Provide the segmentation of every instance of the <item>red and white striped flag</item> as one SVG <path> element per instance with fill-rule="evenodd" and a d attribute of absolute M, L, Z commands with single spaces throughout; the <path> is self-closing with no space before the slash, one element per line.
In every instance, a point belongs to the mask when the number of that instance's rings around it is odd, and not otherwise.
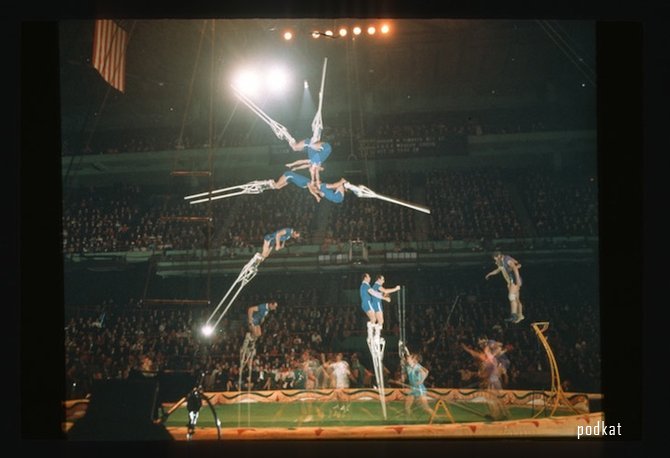
<path fill-rule="evenodd" d="M 128 35 L 126 31 L 120 27 L 112 20 L 96 20 L 94 33 L 92 62 L 94 67 L 109 84 L 121 92 L 125 92 L 125 57 Z"/>

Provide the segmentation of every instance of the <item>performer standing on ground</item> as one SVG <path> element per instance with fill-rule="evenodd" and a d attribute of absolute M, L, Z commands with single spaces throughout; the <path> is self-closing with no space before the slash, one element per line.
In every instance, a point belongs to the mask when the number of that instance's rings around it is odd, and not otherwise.
<path fill-rule="evenodd" d="M 267 303 L 263 303 L 258 305 L 249 307 L 247 313 L 249 329 L 249 333 L 252 339 L 256 339 L 262 335 L 261 325 L 271 310 L 272 311 L 276 310 L 278 303 L 275 301 L 268 301 Z"/>
<path fill-rule="evenodd" d="M 188 423 L 187 424 L 187 439 L 190 440 L 195 432 L 195 427 L 199 416 L 199 412 L 202 406 L 202 386 L 197 386 L 192 389 L 187 396 Z"/>
<path fill-rule="evenodd" d="M 381 313 L 381 311 L 371 299 L 375 298 L 389 302 L 391 301 L 390 296 L 385 296 L 381 293 L 373 289 L 370 285 L 370 280 L 371 278 L 369 273 L 363 273 L 362 281 L 359 290 L 361 301 L 361 307 L 364 312 L 368 316 L 369 320 L 367 324 L 368 332 L 368 336 L 373 337 L 376 329 L 378 336 L 380 333 L 382 325 L 377 323 L 377 312 Z"/>
<path fill-rule="evenodd" d="M 340 389 L 349 388 L 350 384 L 350 381 L 353 377 L 350 370 L 349 364 L 344 360 L 343 353 L 340 352 L 335 355 L 335 361 L 329 364 L 333 381 L 332 384 L 336 389 Z"/>
<path fill-rule="evenodd" d="M 278 251 L 284 247 L 286 241 L 292 238 L 297 239 L 300 237 L 300 232 L 291 228 L 287 227 L 265 235 L 263 247 L 261 255 L 264 261 L 268 257 L 274 248 Z"/>
<path fill-rule="evenodd" d="M 427 401 L 426 390 L 424 382 L 428 375 L 429 371 L 420 364 L 421 358 L 420 354 L 415 353 L 406 356 L 404 364 L 404 372 L 407 378 L 410 390 L 405 399 L 405 413 L 408 417 L 411 412 L 411 406 L 416 398 L 423 410 L 432 416 L 432 411 L 429 406 Z"/>
<path fill-rule="evenodd" d="M 490 419 L 497 420 L 504 419 L 509 417 L 507 410 L 500 400 L 498 396 L 499 391 L 502 390 L 501 375 L 503 368 L 497 358 L 499 350 L 496 346 L 490 347 L 486 339 L 481 339 L 480 344 L 484 350 L 480 352 L 475 350 L 462 343 L 462 348 L 480 362 L 480 365 L 478 374 L 480 378 L 480 385 L 487 393 L 489 409 L 490 409 Z"/>
<path fill-rule="evenodd" d="M 305 390 L 312 390 L 317 389 L 317 372 L 320 366 L 318 361 L 313 357 L 310 350 L 305 350 L 302 355 L 301 360 L 301 368 L 305 375 Z M 305 415 L 302 421 L 308 422 L 313 420 L 313 409 L 318 416 L 320 420 L 325 416 L 318 406 L 314 407 L 313 404 L 312 398 L 310 398 L 305 402 L 301 403 L 301 412 Z"/>
<path fill-rule="evenodd" d="M 351 366 L 352 380 L 354 383 L 354 387 L 358 388 L 365 387 L 369 387 L 370 385 L 369 381 L 373 375 L 372 372 L 363 365 L 359 359 L 358 354 L 354 353 L 352 356 L 352 362 Z"/>
<path fill-rule="evenodd" d="M 331 387 L 334 387 L 338 393 L 338 401 L 333 408 L 333 416 L 340 416 L 349 411 L 349 406 L 348 402 L 344 401 L 345 395 L 340 398 L 339 395 L 342 389 L 350 388 L 350 380 L 354 380 L 353 376 L 348 363 L 344 359 L 343 353 L 340 352 L 335 355 L 335 362 L 327 362 L 322 353 L 322 358 L 325 367 L 329 370 L 331 379 Z"/>
<path fill-rule="evenodd" d="M 487 280 L 491 276 L 501 273 L 506 281 L 508 289 L 508 298 L 510 302 L 511 316 L 505 320 L 514 323 L 518 323 L 524 319 L 523 308 L 520 298 L 520 289 L 522 284 L 522 280 L 520 273 L 521 264 L 511 256 L 502 254 L 500 251 L 495 251 L 492 256 L 498 268 L 486 274 L 485 279 Z"/>
<path fill-rule="evenodd" d="M 398 285 L 392 288 L 384 288 L 383 286 L 385 279 L 383 275 L 377 275 L 375 283 L 372 285 L 372 289 L 377 292 L 382 293 L 385 298 L 390 294 L 399 291 L 401 287 Z M 373 296 L 372 299 L 375 310 L 376 323 L 379 327 L 380 332 L 383 327 L 384 320 L 383 315 L 382 299 L 375 296 Z"/>

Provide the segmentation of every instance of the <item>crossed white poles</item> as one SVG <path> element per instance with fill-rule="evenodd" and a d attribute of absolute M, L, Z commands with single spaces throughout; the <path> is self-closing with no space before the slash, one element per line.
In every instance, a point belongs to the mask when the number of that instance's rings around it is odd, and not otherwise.
<path fill-rule="evenodd" d="M 245 184 L 218 189 L 212 191 L 189 195 L 184 197 L 185 200 L 190 200 L 189 204 L 195 204 L 246 194 L 258 194 L 270 189 L 274 189 L 273 180 L 256 180 Z"/>
<path fill-rule="evenodd" d="M 223 188 L 183 197 L 191 204 L 196 204 L 246 194 L 258 194 L 270 189 L 274 189 L 273 180 L 256 180 L 245 184 Z M 249 98 L 233 85 L 232 87 L 235 95 L 268 125 L 280 140 L 286 140 L 292 147 L 296 142 L 286 127 L 274 120 L 268 115 Z M 377 193 L 362 185 L 357 186 L 347 182 L 343 185 L 359 198 L 374 198 L 407 207 L 424 213 L 431 214 L 429 208 Z M 323 100 L 327 67 L 327 58 L 324 58 L 318 108 L 311 125 L 312 129 L 312 136 L 310 140 L 312 144 L 320 141 L 323 128 L 322 113 Z"/>
<path fill-rule="evenodd" d="M 218 325 L 221 320 L 233 303 L 244 287 L 254 278 L 257 273 L 259 264 L 264 260 L 260 253 L 255 253 L 251 260 L 245 265 L 236 279 L 229 289 L 218 304 L 207 320 L 203 329 L 207 329 L 209 331 L 213 331 Z M 213 325 L 212 322 L 215 318 L 219 309 L 227 302 L 227 304 L 214 323 Z M 227 300 L 232 293 L 232 297 L 227 301 Z"/>
<path fill-rule="evenodd" d="M 267 190 L 274 189 L 273 180 L 257 180 L 240 185 L 228 187 L 191 195 L 183 197 L 186 200 L 190 200 L 189 204 L 196 204 L 246 194 L 259 194 Z M 377 193 L 365 186 L 361 185 L 354 185 L 346 181 L 343 186 L 359 198 L 373 198 L 385 201 L 410 208 L 428 214 L 432 213 L 429 208 Z"/>

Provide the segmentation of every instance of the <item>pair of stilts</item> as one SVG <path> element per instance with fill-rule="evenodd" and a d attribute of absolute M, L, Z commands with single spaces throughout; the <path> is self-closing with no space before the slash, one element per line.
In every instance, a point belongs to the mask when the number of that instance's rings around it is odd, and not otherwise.
<path fill-rule="evenodd" d="M 376 382 L 376 386 L 378 391 L 384 419 L 388 418 L 387 417 L 385 398 L 384 373 L 384 366 L 383 361 L 386 342 L 381 335 L 382 324 L 367 322 L 367 342 L 371 355 L 373 363 Z M 399 328 L 399 350 L 400 360 L 404 359 L 406 353 L 409 353 L 405 344 L 405 295 L 406 287 L 401 287 L 398 293 L 398 298 L 397 302 L 398 306 Z"/>
<path fill-rule="evenodd" d="M 373 363 L 377 389 L 378 390 L 384 419 L 387 419 L 385 398 L 383 370 L 383 359 L 385 347 L 385 339 L 381 335 L 381 325 L 379 324 L 368 322 L 367 334 L 367 342 L 371 355 Z"/>

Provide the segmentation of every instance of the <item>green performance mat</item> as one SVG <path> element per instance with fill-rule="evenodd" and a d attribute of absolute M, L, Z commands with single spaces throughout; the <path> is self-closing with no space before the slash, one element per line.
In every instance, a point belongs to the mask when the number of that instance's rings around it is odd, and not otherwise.
<path fill-rule="evenodd" d="M 278 427 L 289 428 L 303 426 L 361 426 L 410 424 L 428 424 L 431 416 L 415 403 L 409 416 L 405 415 L 404 402 L 400 401 L 387 402 L 387 420 L 383 419 L 380 401 L 370 401 L 354 401 L 347 403 L 309 401 L 227 404 L 221 404 L 214 406 L 222 428 L 233 428 L 242 426 L 259 428 L 268 427 Z M 448 407 L 456 422 L 460 423 L 493 421 L 488 404 L 480 402 L 461 402 L 449 402 Z M 542 407 L 507 406 L 508 415 L 507 420 L 517 420 L 535 418 L 543 418 L 549 414 L 549 410 L 542 411 Z M 174 411 L 164 423 L 168 427 L 182 427 L 188 424 L 188 413 L 185 406 Z M 204 402 L 197 421 L 197 427 L 216 427 L 212 409 Z M 433 423 L 452 423 L 441 406 L 437 411 Z M 574 414 L 569 408 L 558 408 L 554 415 L 558 416 Z M 429 403 L 430 408 L 434 409 L 434 403 Z"/>

